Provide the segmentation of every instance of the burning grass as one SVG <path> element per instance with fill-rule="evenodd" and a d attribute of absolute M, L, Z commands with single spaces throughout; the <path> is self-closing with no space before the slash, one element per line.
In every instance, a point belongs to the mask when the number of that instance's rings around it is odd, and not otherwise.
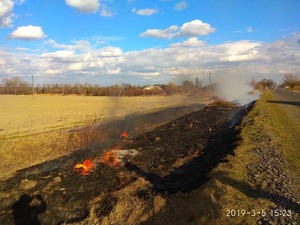
<path fill-rule="evenodd" d="M 218 202 L 222 196 L 228 189 L 222 182 L 216 179 L 208 182 L 202 186 L 193 186 L 194 182 L 198 183 L 195 177 L 202 176 L 203 170 L 196 167 L 191 168 L 187 166 L 194 158 L 201 157 L 199 152 L 192 150 L 187 151 L 187 155 L 181 157 L 182 161 L 176 160 L 178 149 L 172 145 L 172 151 L 167 154 L 168 148 L 159 153 L 156 149 L 150 149 L 142 151 L 140 159 L 133 160 L 144 169 L 140 169 L 133 165 L 133 171 L 128 174 L 128 171 L 118 175 L 124 181 L 125 187 L 115 192 L 100 195 L 93 203 L 89 217 L 80 224 L 92 223 L 101 224 L 113 223 L 118 224 L 140 224 L 144 225 L 163 224 L 204 224 L 202 223 L 218 224 L 222 215 L 222 204 Z M 201 117 L 198 113 L 191 114 L 171 124 L 167 124 L 141 138 L 137 144 L 142 149 L 152 146 L 155 148 L 159 147 L 164 148 L 168 146 L 167 136 L 172 138 L 171 142 L 176 143 L 181 146 L 182 142 L 198 148 L 200 152 L 202 145 L 193 143 L 193 141 L 199 140 L 199 136 L 195 137 L 189 132 L 198 133 L 202 138 L 214 136 L 219 129 L 225 125 L 227 116 L 234 110 L 230 110 L 223 108 L 218 108 L 214 106 L 206 108 L 201 111 Z M 146 166 L 149 159 L 161 164 L 152 169 Z M 213 126 L 208 119 L 214 117 L 222 112 L 224 116 L 224 119 L 216 118 Z M 171 160 L 175 164 L 169 165 L 164 158 L 166 153 Z M 185 193 L 175 191 L 175 195 L 168 192 L 176 189 L 177 184 L 180 190 L 184 190 Z M 222 150 L 215 146 L 211 146 L 217 153 L 222 155 Z M 167 189 L 165 194 L 160 193 L 161 187 L 166 185 Z M 203 158 L 210 157 L 207 148 Z M 151 150 L 156 154 L 156 158 L 148 154 Z M 212 131 L 202 129 L 208 126 L 212 127 Z M 231 148 L 230 141 L 225 144 L 227 148 Z M 215 142 L 219 142 L 221 137 L 213 139 Z M 199 164 L 205 164 L 206 160 L 203 159 Z M 154 171 L 163 177 L 153 175 Z M 185 123 L 187 119 L 193 126 Z M 166 173 L 165 168 L 170 175 L 161 175 Z M 211 162 L 206 167 L 214 163 L 211 157 Z M 182 174 L 177 180 L 177 173 Z M 187 177 L 186 181 L 188 185 L 184 184 L 185 177 Z M 201 136 L 197 127 L 202 131 Z M 177 130 L 182 132 L 182 134 L 176 133 Z M 189 170 L 193 175 L 187 174 Z M 185 138 L 188 138 L 189 142 L 187 143 Z M 204 139 L 201 143 L 205 145 Z M 125 168 L 129 168 L 127 164 Z"/>
<path fill-rule="evenodd" d="M 237 104 L 233 103 L 235 102 L 227 101 L 227 100 L 216 97 L 215 97 L 212 102 L 212 103 L 209 104 L 212 106 L 218 106 L 222 107 L 231 108 L 237 107 Z"/>
<path fill-rule="evenodd" d="M 220 107 L 204 107 L 199 111 L 193 112 L 162 125 L 150 131 L 141 133 L 135 138 L 122 139 L 121 149 L 107 147 L 100 149 L 78 151 L 56 160 L 52 160 L 18 172 L 15 176 L 6 182 L 1 183 L 1 191 L 10 192 L 12 186 L 17 187 L 15 198 L 4 199 L 5 204 L 1 206 L 1 210 L 10 210 L 10 206 L 18 197 L 18 193 L 24 191 L 18 188 L 25 175 L 28 180 L 37 181 L 36 185 L 26 191 L 30 194 L 41 194 L 47 203 L 47 213 L 42 214 L 40 218 L 41 222 L 46 224 L 50 221 L 58 221 L 70 222 L 86 218 L 87 212 L 91 215 L 90 219 L 103 224 L 113 221 L 117 224 L 144 224 L 162 224 L 166 223 L 183 224 L 195 223 L 199 219 L 196 212 L 203 212 L 199 209 L 189 210 L 188 205 L 181 201 L 187 199 L 189 203 L 196 204 L 189 192 L 202 196 L 197 190 L 207 179 L 206 175 L 213 167 L 220 163 L 221 158 L 232 150 L 232 129 L 226 129 L 233 116 L 240 110 Z M 141 154 L 126 162 L 124 166 L 115 166 L 114 162 L 122 153 L 135 154 L 135 149 Z M 116 144 L 120 141 L 120 134 L 125 130 L 132 130 L 126 128 L 118 132 L 114 132 Z M 213 201 L 217 194 L 206 193 L 207 199 Z M 72 170 L 75 165 L 78 170 L 84 177 Z M 4 215 L 0 215 L 0 222 L 8 218 Z M 94 164 L 93 168 L 87 163 L 86 158 Z M 178 162 L 177 158 L 182 158 L 183 162 Z M 174 109 L 168 112 L 174 114 Z M 157 118 L 157 114 L 150 118 Z M 107 166 L 103 162 L 112 164 Z M 186 192 L 180 194 L 180 190 Z"/>
<path fill-rule="evenodd" d="M 163 195 L 151 192 L 151 184 L 141 178 L 122 189 L 112 194 L 116 200 L 113 204 L 109 212 L 98 211 L 93 208 L 85 222 L 78 224 L 85 224 L 93 222 L 96 224 L 106 224 L 110 223 L 121 224 L 126 224 L 129 220 L 131 224 L 151 225 L 170 224 L 174 225 L 191 224 L 255 224 L 262 216 L 228 216 L 228 210 L 264 211 L 268 211 L 270 207 L 274 207 L 274 203 L 268 200 L 265 194 L 255 188 L 249 183 L 247 173 L 247 165 L 251 164 L 257 160 L 253 150 L 263 145 L 270 145 L 270 137 L 276 142 L 280 139 L 266 122 L 270 120 L 272 124 L 280 114 L 275 110 L 270 114 L 266 101 L 270 96 L 268 93 L 263 99 L 259 100 L 254 108 L 243 120 L 241 127 L 240 139 L 233 155 L 229 155 L 216 167 L 209 172 L 210 179 L 200 187 L 186 193 L 179 192 L 171 195 Z M 180 167 L 183 163 L 175 161 Z M 100 198 L 98 202 L 103 202 Z M 272 114 L 276 111 L 276 115 Z M 297 141 L 296 137 L 293 141 Z"/>
<path fill-rule="evenodd" d="M 87 159 L 82 163 L 78 163 L 74 166 L 73 170 L 82 175 L 89 175 L 92 170 L 95 166 L 95 164 L 100 163 L 106 166 L 117 168 L 119 166 L 124 166 L 125 163 L 126 165 L 127 160 L 140 154 L 139 153 L 138 151 L 134 149 L 125 150 L 121 148 L 122 141 L 128 139 L 129 137 L 126 131 L 123 131 L 120 136 L 120 143 L 116 146 L 106 151 L 100 156 L 96 156 L 94 160 Z"/>
<path fill-rule="evenodd" d="M 77 164 L 80 174 L 89 176 L 82 176 L 73 172 L 70 158 L 65 157 L 64 161 L 58 160 L 25 171 L 18 176 L 21 181 L 13 179 L 11 184 L 15 186 L 20 183 L 19 187 L 26 188 L 34 193 L 42 192 L 47 197 L 48 210 L 47 214 L 42 214 L 41 218 L 45 221 L 51 213 L 58 214 L 67 221 L 80 217 L 83 221 L 71 224 L 118 224 L 163 225 L 224 224 L 256 224 L 260 217 L 248 215 L 244 216 L 228 216 L 228 210 L 267 210 L 275 204 L 268 200 L 266 192 L 256 188 L 249 182 L 247 174 L 247 165 L 257 161 L 257 156 L 252 150 L 262 146 L 269 146 L 275 144 L 269 140 L 277 140 L 267 121 L 272 120 L 266 106 L 265 97 L 257 102 L 254 108 L 243 120 L 242 125 L 228 128 L 228 121 L 239 108 L 211 107 L 206 107 L 198 112 L 191 113 L 140 135 L 134 139 L 123 139 L 119 136 L 125 129 L 116 134 L 115 142 L 122 140 L 122 144 L 103 152 L 98 152 L 94 158 L 86 155 L 88 151 L 79 156 L 88 159 Z M 141 154 L 125 165 L 119 167 L 117 162 L 124 146 L 130 154 L 130 149 L 137 149 Z M 40 179 L 36 181 L 36 174 L 42 168 L 50 168 L 52 172 L 44 174 L 41 171 Z M 5 190 L 9 190 L 7 183 L 3 183 L 2 194 L 5 198 L 3 202 L 7 201 Z M 64 165 L 59 172 L 48 164 L 55 166 Z M 24 174 L 33 181 L 24 181 Z M 73 158 L 79 159 L 74 152 Z M 71 171 L 65 171 L 67 166 Z"/>
<path fill-rule="evenodd" d="M 121 133 L 120 138 L 121 139 L 127 139 L 128 137 L 128 135 L 126 131 L 125 131 Z"/>
<path fill-rule="evenodd" d="M 91 171 L 94 167 L 94 162 L 99 163 L 101 163 L 106 166 L 117 167 L 120 162 L 124 163 L 121 161 L 124 160 L 124 154 L 123 156 L 123 160 L 121 157 L 120 159 L 120 154 L 118 154 L 120 150 L 120 146 L 119 145 L 117 146 L 104 152 L 102 156 L 98 157 L 96 157 L 93 163 L 90 159 L 86 159 L 83 163 L 77 163 L 74 167 L 73 169 L 78 173 L 82 175 L 89 175 Z M 126 131 L 125 131 L 121 133 L 120 138 L 122 141 L 122 138 L 128 138 L 128 135 Z M 127 150 L 122 150 L 123 152 Z"/>
<path fill-rule="evenodd" d="M 75 165 L 73 169 L 78 173 L 84 175 L 89 175 L 94 166 L 94 163 L 90 160 L 88 159 L 83 162 L 84 163 L 79 163 Z"/>
<path fill-rule="evenodd" d="M 31 96 L 5 96 L 1 95 L 0 99 L 3 109 L 0 113 L 0 148 L 0 155 L 1 159 L 0 170 L 0 179 L 8 177 L 16 170 L 24 168 L 62 156 L 76 150 L 88 147 L 92 149 L 99 148 L 99 142 L 108 147 L 111 137 L 118 139 L 123 127 L 131 123 L 131 120 L 127 122 L 121 121 L 117 128 L 109 127 L 109 125 L 100 128 L 92 124 L 96 123 L 105 122 L 116 119 L 122 120 L 128 113 L 138 113 L 137 117 L 144 114 L 157 113 L 161 110 L 173 106 L 185 105 L 190 103 L 199 102 L 199 99 L 182 97 L 183 96 L 171 97 L 96 97 L 74 96 L 54 96 L 38 95 L 33 101 Z M 157 126 L 156 121 L 160 118 L 156 118 L 137 127 L 141 130 L 148 128 L 147 126 Z M 120 139 L 126 138 L 127 133 L 125 131 Z M 166 122 L 170 116 L 161 118 Z M 83 129 L 82 125 L 87 125 Z M 136 132 L 136 129 L 130 132 Z M 179 113 L 177 116 L 183 115 Z"/>

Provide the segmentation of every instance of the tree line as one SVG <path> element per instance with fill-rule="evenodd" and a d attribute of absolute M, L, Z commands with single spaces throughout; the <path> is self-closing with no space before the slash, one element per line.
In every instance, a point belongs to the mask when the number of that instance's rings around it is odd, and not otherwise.
<path fill-rule="evenodd" d="M 279 85 L 271 79 L 266 79 L 266 78 L 259 81 L 252 80 L 250 83 L 250 84 L 254 89 L 262 91 L 264 90 L 278 88 L 285 89 L 289 89 L 291 90 L 296 89 L 300 89 L 300 80 L 299 76 L 292 74 L 286 74 L 285 76 L 284 74 L 283 82 L 280 84 Z"/>
<path fill-rule="evenodd" d="M 167 84 L 158 84 L 150 86 L 146 88 L 148 86 L 143 86 L 127 84 L 106 86 L 101 86 L 97 84 L 82 83 L 68 84 L 39 84 L 35 85 L 34 90 L 34 94 L 50 94 L 73 95 L 100 96 L 132 96 L 155 95 L 172 95 L 183 94 L 192 95 L 205 92 L 207 88 L 202 86 L 202 82 L 197 77 L 194 82 L 186 80 L 182 82 L 182 85 L 177 85 L 171 81 Z M 3 78 L 0 84 L 0 94 L 28 95 L 33 93 L 32 86 L 33 85 L 20 79 L 20 77 L 14 77 L 10 78 Z"/>
<path fill-rule="evenodd" d="M 167 84 L 157 84 L 153 86 L 156 88 L 150 88 L 146 89 L 146 86 L 139 86 L 127 84 L 120 85 L 102 86 L 95 84 L 84 83 L 84 84 L 79 83 L 73 84 L 36 84 L 33 91 L 37 94 L 50 94 L 73 95 L 100 96 L 132 96 L 155 95 L 189 95 L 194 96 L 206 94 L 214 88 L 214 84 L 211 84 L 204 86 L 197 76 L 194 81 L 184 80 L 181 85 L 177 85 L 171 81 Z M 259 81 L 252 80 L 250 84 L 254 89 L 262 91 L 262 90 L 278 88 L 291 89 L 300 89 L 300 80 L 299 76 L 292 74 L 285 74 L 282 84 L 278 85 L 271 79 L 263 79 Z M 0 84 L 0 94 L 28 95 L 33 93 L 32 84 L 22 80 L 20 77 L 13 77 L 11 78 L 3 78 Z"/>

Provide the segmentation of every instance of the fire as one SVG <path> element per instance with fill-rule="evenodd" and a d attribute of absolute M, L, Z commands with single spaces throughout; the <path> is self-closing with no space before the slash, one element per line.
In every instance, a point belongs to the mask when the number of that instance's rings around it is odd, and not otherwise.
<path fill-rule="evenodd" d="M 114 147 L 115 148 L 109 150 L 104 153 L 103 157 L 101 157 L 100 162 L 101 162 L 105 165 L 112 166 L 117 166 L 119 161 L 118 158 L 118 152 L 120 148 L 120 146 L 118 146 Z"/>
<path fill-rule="evenodd" d="M 95 158 L 94 162 L 97 163 L 102 163 L 105 165 L 113 167 L 117 167 L 117 166 L 119 162 L 118 155 L 119 147 L 117 146 L 116 148 L 109 150 L 102 155 L 101 157 L 97 158 Z M 91 171 L 94 167 L 94 164 L 90 159 L 86 160 L 82 163 L 79 163 L 75 165 L 73 169 L 78 173 L 82 175 L 89 175 Z"/>
<path fill-rule="evenodd" d="M 113 166 L 117 166 L 118 162 L 118 160 L 117 156 L 118 150 L 113 150 L 105 152 L 103 158 L 102 163 L 106 165 Z"/>
<path fill-rule="evenodd" d="M 98 157 L 95 158 L 92 163 L 92 161 L 88 159 L 81 163 L 76 164 L 73 168 L 76 172 L 82 175 L 89 175 L 91 171 L 94 167 L 94 162 L 95 163 L 101 163 L 105 165 L 113 167 L 117 167 L 119 163 L 118 153 L 120 149 L 120 146 L 117 146 L 105 152 L 102 156 Z M 120 136 L 120 138 L 129 138 L 125 130 Z"/>
<path fill-rule="evenodd" d="M 128 137 L 128 135 L 126 131 L 125 131 L 121 133 L 120 138 L 120 139 L 124 138 L 127 139 Z"/>
<path fill-rule="evenodd" d="M 83 164 L 79 163 L 74 166 L 74 170 L 78 173 L 86 176 L 86 175 L 90 174 L 90 172 L 94 166 L 92 161 L 90 160 L 86 160 L 82 163 Z"/>

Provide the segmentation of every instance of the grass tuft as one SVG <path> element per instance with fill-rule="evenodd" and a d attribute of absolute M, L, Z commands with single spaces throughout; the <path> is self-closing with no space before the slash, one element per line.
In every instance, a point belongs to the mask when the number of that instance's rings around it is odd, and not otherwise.
<path fill-rule="evenodd" d="M 216 97 L 215 99 L 214 97 L 212 104 L 211 102 L 210 106 L 218 106 L 220 107 L 233 108 L 238 106 L 233 102 L 232 102 L 222 99 Z"/>

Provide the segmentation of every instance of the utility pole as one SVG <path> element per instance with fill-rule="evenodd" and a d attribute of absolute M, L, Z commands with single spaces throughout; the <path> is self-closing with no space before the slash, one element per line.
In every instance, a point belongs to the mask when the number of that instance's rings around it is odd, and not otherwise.
<path fill-rule="evenodd" d="M 123 82 L 122 87 L 119 93 L 119 96 L 121 96 L 122 92 L 124 97 L 125 82 L 124 84 Z"/>
<path fill-rule="evenodd" d="M 209 71 L 209 85 L 212 93 L 212 86 L 211 73 Z"/>
<path fill-rule="evenodd" d="M 33 101 L 35 97 L 34 94 L 34 76 L 32 74 L 32 91 L 33 99 L 32 97 Z"/>

